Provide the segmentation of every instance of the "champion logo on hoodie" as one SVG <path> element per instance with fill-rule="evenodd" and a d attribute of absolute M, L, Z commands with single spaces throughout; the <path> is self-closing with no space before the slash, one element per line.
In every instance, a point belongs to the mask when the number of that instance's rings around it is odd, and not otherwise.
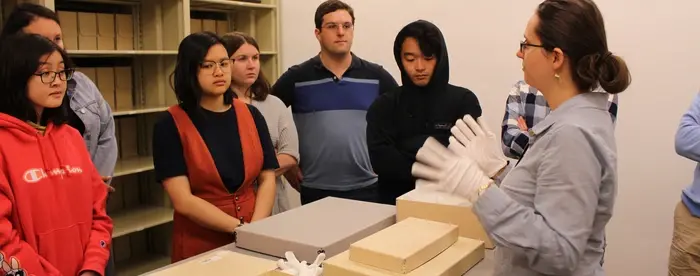
<path fill-rule="evenodd" d="M 23 179 L 28 183 L 36 183 L 48 177 L 53 177 L 57 176 L 61 178 L 68 174 L 79 174 L 83 173 L 82 168 L 78 167 L 72 167 L 68 165 L 65 165 L 64 168 L 57 168 L 46 171 L 45 169 L 37 168 L 28 169 L 23 175 Z"/>
<path fill-rule="evenodd" d="M 5 265 L 0 262 L 0 275 L 29 276 L 54 275 L 77 276 L 82 271 L 104 271 L 108 261 L 113 225 L 105 210 L 107 194 L 106 185 L 102 184 L 99 173 L 95 168 L 83 140 L 78 131 L 66 124 L 56 125 L 49 122 L 43 132 L 39 132 L 30 123 L 0 112 L 0 189 L 14 196 L 4 196 L 0 202 L 0 209 L 13 211 L 4 213 L 1 219 L 5 227 L 0 227 L 0 253 L 4 253 Z"/>

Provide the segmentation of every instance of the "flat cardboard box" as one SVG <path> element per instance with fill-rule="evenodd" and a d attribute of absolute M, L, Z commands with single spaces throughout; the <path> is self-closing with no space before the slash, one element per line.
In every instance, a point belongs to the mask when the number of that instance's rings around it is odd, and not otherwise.
<path fill-rule="evenodd" d="M 361 240 L 351 245 L 349 251 L 351 261 L 398 273 L 405 274 L 410 272 L 424 264 L 448 248 L 458 240 L 458 227 L 455 225 L 415 218 L 408 218 Z"/>
<path fill-rule="evenodd" d="M 57 15 L 61 23 L 62 37 L 63 44 L 66 49 L 78 49 L 78 18 L 76 12 L 64 11 L 57 11 Z"/>
<path fill-rule="evenodd" d="M 97 13 L 97 50 L 115 50 L 116 45 L 115 22 L 115 15 L 110 13 Z"/>
<path fill-rule="evenodd" d="M 118 122 L 120 130 L 118 140 L 120 144 L 119 147 L 121 153 L 120 155 L 120 159 L 134 158 L 138 156 L 138 143 L 137 124 L 136 117 L 122 117 L 124 118 L 119 118 Z"/>
<path fill-rule="evenodd" d="M 81 12 L 77 12 L 78 22 L 78 50 L 97 50 L 97 39 L 98 35 L 97 28 L 97 16 L 95 13 Z"/>
<path fill-rule="evenodd" d="M 226 275 L 255 276 L 266 276 L 277 269 L 277 262 L 251 256 L 226 250 L 219 250 L 164 270 L 158 271 L 149 275 L 156 276 L 179 276 L 202 275 Z"/>
<path fill-rule="evenodd" d="M 216 25 L 216 21 L 211 19 L 206 19 L 202 20 L 202 31 L 216 33 L 217 30 Z"/>
<path fill-rule="evenodd" d="M 277 257 L 284 258 L 285 251 L 292 251 L 300 261 L 305 260 L 310 263 L 315 260 L 319 252 L 325 252 L 327 259 L 348 249 L 351 244 L 394 224 L 395 220 L 395 206 L 351 200 L 332 197 L 328 197 L 309 204 L 304 205 L 253 223 L 244 225 L 236 230 L 236 246 L 245 249 Z"/>
<path fill-rule="evenodd" d="M 472 212 L 471 205 L 467 200 L 457 196 L 437 191 L 427 188 L 419 187 L 397 198 L 397 221 L 401 221 L 409 217 L 420 218 L 457 225 L 459 228 L 459 235 L 462 237 L 480 240 L 485 242 L 485 248 L 489 249 L 493 249 L 494 245 L 475 214 Z"/>
<path fill-rule="evenodd" d="M 117 140 L 118 146 L 118 157 L 117 162 L 122 159 L 121 148 L 121 140 L 120 142 L 121 136 L 120 127 L 119 123 L 118 123 L 120 119 L 115 119 L 115 136 Z"/>
<path fill-rule="evenodd" d="M 200 19 L 190 19 L 190 33 L 197 33 L 202 31 L 202 20 Z"/>
<path fill-rule="evenodd" d="M 97 80 L 97 75 L 96 68 L 94 67 L 80 67 L 82 68 L 77 68 L 76 71 L 78 71 L 88 77 L 91 81 L 97 85 L 98 81 Z"/>
<path fill-rule="evenodd" d="M 109 105 L 111 109 L 115 109 L 115 90 L 116 88 L 114 67 L 96 67 L 96 73 L 97 81 L 95 82 L 104 99 Z"/>
<path fill-rule="evenodd" d="M 115 110 L 121 111 L 124 110 L 130 110 L 134 108 L 133 96 L 132 67 L 127 66 L 114 67 L 115 77 Z"/>
<path fill-rule="evenodd" d="M 481 241 L 459 237 L 454 244 L 431 260 L 412 271 L 406 274 L 402 274 L 389 271 L 351 261 L 349 257 L 349 251 L 346 251 L 327 260 L 323 263 L 324 271 L 324 275 L 333 276 L 434 276 L 455 276 L 462 275 L 468 271 L 481 261 L 485 255 L 484 243 Z"/>
<path fill-rule="evenodd" d="M 130 14 L 116 14 L 115 18 L 116 40 L 116 50 L 134 50 L 134 27 L 133 16 Z"/>
<path fill-rule="evenodd" d="M 221 36 L 222 36 L 228 33 L 229 27 L 228 21 L 226 20 L 217 20 L 216 22 L 216 26 L 217 34 Z"/>

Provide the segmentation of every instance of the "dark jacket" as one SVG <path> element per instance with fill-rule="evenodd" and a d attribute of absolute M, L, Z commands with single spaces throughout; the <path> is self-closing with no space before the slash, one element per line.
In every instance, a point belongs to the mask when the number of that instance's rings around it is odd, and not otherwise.
<path fill-rule="evenodd" d="M 369 109 L 367 115 L 367 142 L 372 166 L 379 179 L 379 188 L 383 203 L 394 204 L 397 197 L 415 188 L 415 180 L 411 174 L 411 168 L 415 160 L 416 153 L 428 137 L 432 136 L 447 146 L 451 128 L 457 120 L 468 113 L 477 119 L 482 113 L 476 94 L 467 89 L 449 84 L 449 63 L 447 49 L 442 34 L 438 28 L 430 22 L 420 20 L 407 25 L 397 36 L 394 45 L 394 55 L 400 71 L 403 85 L 380 96 Z M 439 36 L 442 45 L 437 54 L 436 66 L 429 84 L 422 87 L 415 86 L 401 64 L 401 48 L 406 36 L 404 30 L 414 24 L 418 24 Z"/>

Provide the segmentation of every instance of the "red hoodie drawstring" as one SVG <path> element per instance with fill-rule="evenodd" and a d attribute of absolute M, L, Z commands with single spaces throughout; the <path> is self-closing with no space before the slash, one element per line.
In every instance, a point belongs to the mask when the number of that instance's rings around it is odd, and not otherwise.
<path fill-rule="evenodd" d="M 52 144 L 54 148 L 54 152 L 59 163 L 60 168 L 65 170 L 67 175 L 68 176 L 72 175 L 74 172 L 73 168 L 70 167 L 63 161 L 62 156 L 59 152 L 58 148 L 56 144 L 55 138 L 52 133 L 53 132 L 49 132 L 48 135 Z"/>
<path fill-rule="evenodd" d="M 44 146 L 42 143 L 43 138 L 41 134 L 37 132 L 36 137 L 37 135 L 37 141 L 39 146 L 40 152 L 44 167 L 44 171 L 47 173 L 53 168 L 50 168 L 48 163 L 47 162 L 46 157 L 44 154 L 44 150 L 45 152 Z"/>
<path fill-rule="evenodd" d="M 55 137 L 51 131 L 52 127 L 48 127 L 42 136 L 39 132 L 36 134 L 44 167 L 45 172 L 50 176 L 54 175 L 56 174 L 52 174 L 52 171 L 58 169 L 63 171 L 61 175 L 69 176 L 74 174 L 74 169 L 65 164 L 61 154 L 59 154 L 58 145 L 56 144 Z M 45 151 L 49 149 L 44 148 L 44 144 L 41 140 L 47 139 L 50 141 L 53 148 L 53 152 L 56 157 L 58 162 L 58 166 L 54 168 L 49 167 L 49 164 L 47 160 Z"/>

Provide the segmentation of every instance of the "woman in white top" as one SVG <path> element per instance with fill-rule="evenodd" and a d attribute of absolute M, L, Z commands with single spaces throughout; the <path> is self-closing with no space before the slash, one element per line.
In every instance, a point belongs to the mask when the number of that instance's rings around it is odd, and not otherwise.
<path fill-rule="evenodd" d="M 232 32 L 222 37 L 229 55 L 233 61 L 231 86 L 237 97 L 254 106 L 262 113 L 267 123 L 273 144 L 276 149 L 279 167 L 276 171 L 277 180 L 277 190 L 275 203 L 272 214 L 281 213 L 291 208 L 287 192 L 288 185 L 282 176 L 290 169 L 296 166 L 299 160 L 298 141 L 297 131 L 290 111 L 279 98 L 270 94 L 270 84 L 260 70 L 260 53 L 258 44 L 254 38 L 246 34 L 238 32 Z"/>

